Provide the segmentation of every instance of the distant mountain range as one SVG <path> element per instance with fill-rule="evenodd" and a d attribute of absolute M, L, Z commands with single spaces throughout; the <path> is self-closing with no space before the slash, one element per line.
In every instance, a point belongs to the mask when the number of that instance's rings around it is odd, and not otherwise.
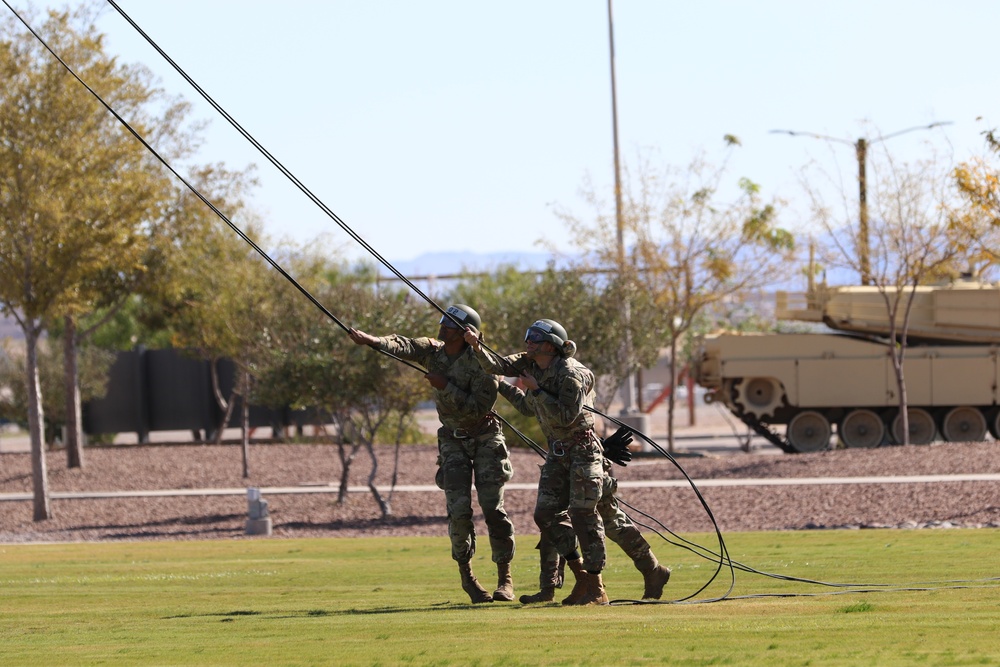
<path fill-rule="evenodd" d="M 458 252 L 425 253 L 412 260 L 392 262 L 393 266 L 406 277 L 412 279 L 432 279 L 464 273 L 480 273 L 492 271 L 502 266 L 511 266 L 524 271 L 540 271 L 546 269 L 554 257 L 551 253 L 539 252 L 522 252 L 510 251 L 488 253 Z M 830 268 L 825 272 L 824 277 L 829 285 L 854 285 L 857 279 L 852 271 L 841 268 Z M 769 290 L 784 290 L 796 292 L 806 291 L 806 279 L 802 276 L 795 276 L 786 281 L 769 286 Z M 392 274 L 385 267 L 379 266 L 380 275 L 389 278 L 393 278 Z M 558 269 L 567 265 L 566 260 L 560 260 L 555 262 Z"/>
<path fill-rule="evenodd" d="M 422 280 L 437 279 L 462 273 L 482 273 L 492 271 L 500 267 L 511 266 L 523 271 L 540 271 L 545 269 L 554 258 L 550 252 L 525 252 L 511 251 L 482 253 L 469 251 L 467 252 L 445 252 L 425 253 L 413 259 L 400 261 L 390 261 L 399 272 L 411 280 Z M 12 319 L 0 316 L 0 340 L 6 337 L 19 340 L 23 338 L 20 328 Z M 834 271 L 826 277 L 830 285 L 853 284 L 851 277 L 846 271 Z M 805 291 L 804 279 L 796 279 L 788 284 L 775 286 L 776 289 L 785 289 L 793 291 Z M 379 274 L 387 278 L 394 278 L 390 271 L 383 266 L 379 266 Z M 566 261 L 556 261 L 556 267 L 564 266 Z"/>

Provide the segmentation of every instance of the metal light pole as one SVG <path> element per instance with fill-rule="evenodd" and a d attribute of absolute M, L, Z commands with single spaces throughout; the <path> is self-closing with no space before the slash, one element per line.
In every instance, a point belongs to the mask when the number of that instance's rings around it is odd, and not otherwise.
<path fill-rule="evenodd" d="M 617 250 L 617 261 L 620 275 L 624 274 L 625 260 L 624 230 L 619 150 L 616 87 L 614 37 L 612 6 L 612 0 L 607 0 L 608 15 L 612 113 L 614 165 L 614 185 L 616 212 Z M 622 398 L 623 402 L 622 415 L 629 415 L 635 413 L 634 384 L 634 376 L 630 369 L 628 370 L 625 382 L 622 388 Z M 625 333 L 623 341 L 623 355 L 626 365 L 630 365 L 631 355 L 631 335 L 630 330 L 631 316 L 629 299 L 625 298 L 622 305 Z"/>
<path fill-rule="evenodd" d="M 917 130 L 923 130 L 950 124 L 950 122 L 935 122 L 928 125 L 913 127 L 886 135 L 880 136 L 873 140 L 859 138 L 855 143 L 839 138 L 808 132 L 799 132 L 787 130 L 772 130 L 771 133 L 779 133 L 794 136 L 807 136 L 854 146 L 858 163 L 859 203 L 858 248 L 860 276 L 862 285 L 871 285 L 869 238 L 866 173 L 867 151 L 870 146 L 900 135 Z"/>

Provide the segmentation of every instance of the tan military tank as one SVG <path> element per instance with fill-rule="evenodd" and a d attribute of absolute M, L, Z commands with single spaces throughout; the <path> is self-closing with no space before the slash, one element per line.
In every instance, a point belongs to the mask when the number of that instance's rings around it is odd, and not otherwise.
<path fill-rule="evenodd" d="M 829 448 L 834 433 L 843 447 L 872 447 L 902 442 L 898 390 L 890 352 L 888 312 L 882 295 L 876 287 L 818 287 L 804 294 L 777 292 L 776 316 L 780 319 L 824 324 L 837 333 L 771 334 L 722 334 L 705 338 L 695 365 L 696 382 L 708 389 L 706 401 L 721 403 L 752 428 L 787 452 L 807 452 Z M 966 278 L 943 285 L 918 287 L 911 312 L 903 367 L 908 401 L 909 442 L 923 445 L 939 439 L 952 442 L 985 440 L 988 433 L 1000 440 L 1000 397 L 997 356 L 1000 343 L 1000 286 Z M 784 436 L 772 429 L 783 424 Z"/>

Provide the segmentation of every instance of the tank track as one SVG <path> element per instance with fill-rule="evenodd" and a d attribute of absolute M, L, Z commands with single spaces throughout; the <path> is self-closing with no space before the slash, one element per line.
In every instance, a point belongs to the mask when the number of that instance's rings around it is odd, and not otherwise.
<path fill-rule="evenodd" d="M 744 423 L 759 435 L 763 437 L 771 443 L 779 448 L 784 452 L 790 454 L 795 454 L 799 452 L 792 447 L 787 440 L 773 431 L 766 425 L 760 422 L 749 415 L 741 412 L 737 415 L 743 423 Z"/>

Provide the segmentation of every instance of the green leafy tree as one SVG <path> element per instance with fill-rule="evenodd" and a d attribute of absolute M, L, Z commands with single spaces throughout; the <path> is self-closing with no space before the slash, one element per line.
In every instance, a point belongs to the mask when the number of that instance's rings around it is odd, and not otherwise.
<path fill-rule="evenodd" d="M 995 162 L 1000 156 L 1000 140 L 995 129 L 984 132 L 987 154 L 964 162 L 955 168 L 952 175 L 960 197 L 961 203 L 952 210 L 954 227 L 965 230 L 964 235 L 957 236 L 960 240 L 964 239 L 968 247 L 966 252 L 972 270 L 976 273 L 984 273 L 987 268 L 1000 263 L 1000 254 L 997 250 L 1000 232 L 1000 166 Z"/>
<path fill-rule="evenodd" d="M 658 164 L 651 152 L 641 153 L 635 165 L 624 167 L 622 185 L 621 247 L 618 217 L 592 185 L 585 185 L 584 195 L 594 210 L 594 219 L 583 219 L 564 210 L 558 211 L 582 252 L 576 266 L 578 271 L 610 275 L 600 316 L 615 323 L 617 339 L 607 338 L 605 345 L 621 354 L 610 378 L 619 381 L 656 360 L 662 348 L 669 349 L 671 385 L 676 387 L 683 343 L 701 317 L 717 305 L 773 283 L 786 273 L 794 242 L 791 234 L 777 225 L 777 202 L 763 200 L 759 186 L 748 179 L 731 177 L 727 161 L 716 167 L 700 155 L 684 168 Z M 668 447 L 672 452 L 675 397 L 672 391 L 668 403 Z M 734 137 L 726 137 L 729 154 L 739 143 Z M 627 310 L 614 304 L 627 304 Z"/>
<path fill-rule="evenodd" d="M 107 298 L 107 292 L 139 275 L 148 237 L 147 220 L 154 219 L 167 190 L 162 172 L 152 169 L 148 154 L 40 44 L 9 18 L 0 25 L 0 142 L 0 306 L 19 323 L 25 335 L 28 421 L 32 444 L 35 520 L 51 517 L 42 434 L 44 420 L 38 369 L 38 342 L 47 324 L 63 319 L 68 343 L 76 345 L 74 319 Z M 159 119 L 146 109 L 162 107 L 145 71 L 122 66 L 104 53 L 102 39 L 89 22 L 89 5 L 71 13 L 51 13 L 40 31 L 54 50 L 115 107 L 132 116 L 141 130 L 163 121 L 155 135 L 166 138 L 175 131 L 184 106 L 170 105 Z M 72 430 L 78 432 L 78 398 L 67 407 Z M 65 365 L 68 377 L 76 373 L 72 360 Z"/>
<path fill-rule="evenodd" d="M 44 441 L 50 443 L 61 437 L 60 432 L 66 424 L 66 405 L 64 399 L 64 357 L 60 352 L 62 346 L 56 338 L 39 343 L 37 355 L 44 417 Z M 6 343 L 0 347 L 0 386 L 10 389 L 0 399 L 0 417 L 21 423 L 28 412 L 26 385 L 24 379 L 27 371 L 24 350 Z M 78 356 L 78 374 L 81 397 L 85 401 L 101 398 L 105 395 L 108 379 L 107 372 L 114 360 L 113 353 L 91 346 L 85 346 Z"/>
<path fill-rule="evenodd" d="M 540 318 L 553 319 L 563 324 L 572 340 L 578 344 L 577 358 L 593 370 L 598 379 L 598 404 L 606 410 L 620 379 L 617 352 L 621 335 L 615 287 L 604 274 L 595 275 L 576 270 L 558 270 L 551 266 L 543 272 L 519 271 L 514 267 L 504 267 L 497 272 L 484 275 L 471 275 L 463 278 L 451 293 L 449 303 L 464 303 L 476 309 L 483 319 L 483 331 L 486 346 L 504 355 L 523 350 L 525 331 L 530 324 Z M 497 405 L 497 412 L 514 428 L 536 443 L 543 438 L 536 419 L 522 415 L 502 400 Z M 519 443 L 518 436 L 508 431 L 507 438 L 510 443 Z"/>
<path fill-rule="evenodd" d="M 155 291 L 147 294 L 147 312 L 159 318 L 158 326 L 170 331 L 172 345 L 209 362 L 212 391 L 222 416 L 215 430 L 216 443 L 220 441 L 239 397 L 246 398 L 253 380 L 254 355 L 261 349 L 262 321 L 275 298 L 278 277 L 261 255 L 232 230 L 217 214 L 198 200 L 186 197 L 184 222 L 176 234 L 185 241 L 162 259 L 163 271 L 170 278 Z M 254 216 L 244 211 L 242 199 L 252 182 L 248 174 L 214 168 L 200 172 L 196 188 L 231 219 L 239 212 L 246 219 L 244 233 L 262 248 L 268 245 Z M 248 401 L 242 400 L 241 428 L 243 445 L 243 476 L 249 477 L 249 448 Z M 229 395 L 223 393 L 218 370 L 222 359 L 229 359 L 236 364 L 236 381 Z"/>
<path fill-rule="evenodd" d="M 394 434 L 398 442 L 413 422 L 413 414 L 418 403 L 430 397 L 430 390 L 422 374 L 368 348 L 355 345 L 340 326 L 336 325 L 304 298 L 282 302 L 286 310 L 277 309 L 265 332 L 272 356 L 261 371 L 256 393 L 257 400 L 274 407 L 290 405 L 294 408 L 315 408 L 328 418 L 336 427 L 338 452 L 342 468 L 338 502 L 345 503 L 352 462 L 363 448 L 371 458 L 373 467 L 367 483 L 384 516 L 391 515 L 391 505 L 373 484 L 379 463 L 373 445 L 387 433 Z M 424 304 L 412 302 L 405 293 L 393 290 L 375 290 L 371 268 L 348 272 L 314 262 L 313 268 L 322 274 L 322 282 L 309 291 L 323 304 L 336 304 L 336 315 L 349 320 L 345 324 L 379 335 L 397 332 L 412 337 L 436 334 L 437 321 Z M 298 275 L 309 276 L 308 272 L 300 271 Z"/>
<path fill-rule="evenodd" d="M 528 325 L 537 318 L 534 300 L 535 287 L 539 279 L 537 272 L 519 270 L 517 266 L 507 265 L 488 273 L 479 274 L 465 273 L 448 295 L 448 303 L 440 304 L 445 307 L 452 303 L 463 303 L 477 310 L 483 321 L 482 332 L 486 344 L 501 351 L 516 349 L 523 344 L 523 336 Z"/>
<path fill-rule="evenodd" d="M 598 380 L 597 404 L 604 412 L 608 409 L 623 378 L 619 355 L 624 329 L 620 307 L 622 295 L 619 282 L 613 276 L 601 271 L 592 271 L 586 266 L 578 266 L 573 269 L 557 271 L 550 269 L 541 275 L 534 288 L 534 300 L 540 312 L 525 323 L 525 328 L 533 320 L 546 317 L 559 321 L 566 329 L 569 336 L 577 345 L 576 357 L 596 374 Z M 524 331 L 520 331 L 518 347 L 523 348 Z M 549 311 L 555 315 L 546 315 Z"/>

